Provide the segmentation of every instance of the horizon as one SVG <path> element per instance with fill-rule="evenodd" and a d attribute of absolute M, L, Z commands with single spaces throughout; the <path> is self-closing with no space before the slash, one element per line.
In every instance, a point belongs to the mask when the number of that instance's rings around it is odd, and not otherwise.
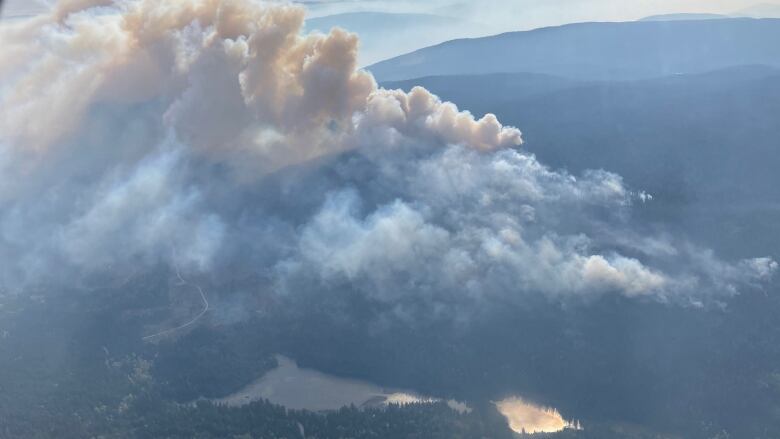
<path fill-rule="evenodd" d="M 290 1 L 290 3 L 304 5 L 309 11 L 308 18 L 316 18 L 346 13 L 365 12 L 436 15 L 453 18 L 463 18 L 465 12 L 472 21 L 486 23 L 503 32 L 514 30 L 525 30 L 571 23 L 595 21 L 632 21 L 651 16 L 681 14 L 705 14 L 736 15 L 747 9 L 758 6 L 780 7 L 780 1 L 726 0 L 713 1 L 701 0 L 648 0 L 633 2 L 610 0 L 494 0 L 492 7 L 471 7 L 468 2 L 453 0 L 438 0 L 418 2 L 405 1 L 391 2 L 380 0 L 358 0 L 354 1 L 336 0 L 304 1 Z M 2 14 L 7 17 L 43 13 L 54 4 L 57 0 L 5 0 L 0 2 Z"/>

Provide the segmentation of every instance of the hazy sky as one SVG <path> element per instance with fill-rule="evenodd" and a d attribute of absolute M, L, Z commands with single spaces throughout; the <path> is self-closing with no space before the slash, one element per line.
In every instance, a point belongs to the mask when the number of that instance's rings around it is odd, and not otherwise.
<path fill-rule="evenodd" d="M 600 20 L 612 21 L 631 20 L 656 14 L 683 12 L 701 12 L 731 14 L 762 3 L 780 6 L 780 2 L 775 1 L 763 2 L 759 0 L 486 0 L 480 1 L 440 0 L 395 1 L 377 0 L 324 0 L 320 1 L 300 1 L 309 5 L 313 16 L 352 11 L 385 11 L 433 13 L 466 17 L 473 21 L 478 21 L 495 26 L 498 30 L 521 29 L 572 22 Z M 5 0 L 3 15 L 29 14 L 42 9 L 55 0 Z"/>
<path fill-rule="evenodd" d="M 322 15 L 359 10 L 433 13 L 445 15 L 452 15 L 494 26 L 499 30 L 516 30 L 581 21 L 618 21 L 638 19 L 649 15 L 684 12 L 698 12 L 732 14 L 762 2 L 754 0 L 563 0 L 512 0 L 462 1 L 457 0 L 399 1 L 369 0 L 337 1 L 308 1 L 313 15 Z M 777 1 L 765 3 L 780 5 Z"/>
<path fill-rule="evenodd" d="M 516 0 L 487 0 L 479 1 L 447 0 L 299 0 L 309 8 L 309 18 L 359 11 L 432 14 L 453 18 L 451 26 L 444 25 L 439 20 L 436 25 L 422 21 L 400 33 L 395 30 L 392 20 L 387 22 L 387 28 L 370 21 L 355 29 L 353 20 L 338 18 L 328 26 L 336 24 L 358 33 L 361 38 L 359 65 L 365 66 L 427 46 L 454 39 L 484 36 L 510 31 L 525 30 L 576 22 L 593 21 L 623 21 L 639 19 L 650 15 L 687 12 L 738 15 L 747 8 L 755 8 L 751 12 L 756 15 L 756 5 L 762 5 L 757 15 L 780 17 L 780 0 L 775 0 L 771 3 L 762 3 L 758 0 Z M 27 16 L 48 9 L 56 0 L 6 0 L 3 14 L 6 18 Z M 187 0 L 168 0 L 178 2 Z"/>

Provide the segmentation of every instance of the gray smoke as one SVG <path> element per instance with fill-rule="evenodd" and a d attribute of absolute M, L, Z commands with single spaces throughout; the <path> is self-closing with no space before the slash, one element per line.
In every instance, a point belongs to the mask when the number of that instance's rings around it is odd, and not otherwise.
<path fill-rule="evenodd" d="M 222 279 L 241 273 L 262 278 L 275 293 L 350 289 L 392 306 L 414 300 L 436 307 L 488 300 L 519 300 L 533 293 L 564 300 L 614 293 L 697 306 L 716 301 L 772 277 L 778 264 L 767 258 L 728 262 L 677 237 L 649 235 L 631 216 L 632 204 L 653 202 L 648 194 L 627 189 L 618 175 L 596 170 L 577 177 L 546 167 L 521 149 L 521 133 L 488 115 L 479 120 L 419 88 L 407 92 L 379 89 L 370 74 L 356 69 L 358 37 L 338 29 L 326 34 L 301 34 L 305 11 L 299 7 L 242 0 L 205 0 L 185 2 L 82 0 L 62 2 L 49 14 L 0 26 L 0 261 L 0 287 L 10 292 L 53 283 L 79 284 L 79 279 L 100 272 L 122 277 L 163 263 Z"/>

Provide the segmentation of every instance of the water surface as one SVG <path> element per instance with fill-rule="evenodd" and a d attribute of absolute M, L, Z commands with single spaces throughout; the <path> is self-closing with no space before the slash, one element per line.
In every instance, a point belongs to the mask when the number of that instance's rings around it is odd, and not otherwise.
<path fill-rule="evenodd" d="M 561 431 L 565 429 L 582 429 L 578 421 L 566 421 L 556 409 L 537 406 L 517 397 L 511 397 L 495 403 L 500 413 L 507 419 L 509 426 L 514 432 L 521 433 L 553 433 Z"/>
<path fill-rule="evenodd" d="M 419 395 L 413 392 L 385 388 L 363 381 L 332 376 L 315 370 L 298 367 L 294 360 L 277 354 L 278 366 L 257 380 L 235 393 L 223 398 L 215 400 L 215 402 L 233 406 L 245 405 L 251 402 L 264 399 L 291 409 L 322 411 L 336 410 L 345 406 L 370 407 L 392 404 L 404 405 L 414 403 L 433 403 L 441 401 L 441 399 Z M 466 404 L 453 401 L 446 401 L 450 407 L 460 412 L 471 411 Z"/>

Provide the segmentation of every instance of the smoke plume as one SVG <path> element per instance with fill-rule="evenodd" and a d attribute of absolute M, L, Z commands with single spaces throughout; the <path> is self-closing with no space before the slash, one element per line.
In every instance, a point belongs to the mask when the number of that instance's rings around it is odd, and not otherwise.
<path fill-rule="evenodd" d="M 59 282 L 74 284 L 87 275 L 110 272 L 122 275 L 162 264 L 174 264 L 191 272 L 226 278 L 238 272 L 257 274 L 278 294 L 351 290 L 398 308 L 411 301 L 432 306 L 453 306 L 486 300 L 519 300 L 532 293 L 563 300 L 611 293 L 694 305 L 726 297 L 773 275 L 778 263 L 766 258 L 728 262 L 681 239 L 647 235 L 631 217 L 632 205 L 652 201 L 649 195 L 627 189 L 618 175 L 598 170 L 575 176 L 548 168 L 521 149 L 521 132 L 488 115 L 480 120 L 418 87 L 409 93 L 378 88 L 370 73 L 356 69 L 358 37 L 337 28 L 326 34 L 302 34 L 305 11 L 301 7 L 241 0 L 158 1 L 154 0 L 74 0 L 62 2 L 49 14 L 0 26 L 0 275 L 0 287 L 9 292 Z"/>

